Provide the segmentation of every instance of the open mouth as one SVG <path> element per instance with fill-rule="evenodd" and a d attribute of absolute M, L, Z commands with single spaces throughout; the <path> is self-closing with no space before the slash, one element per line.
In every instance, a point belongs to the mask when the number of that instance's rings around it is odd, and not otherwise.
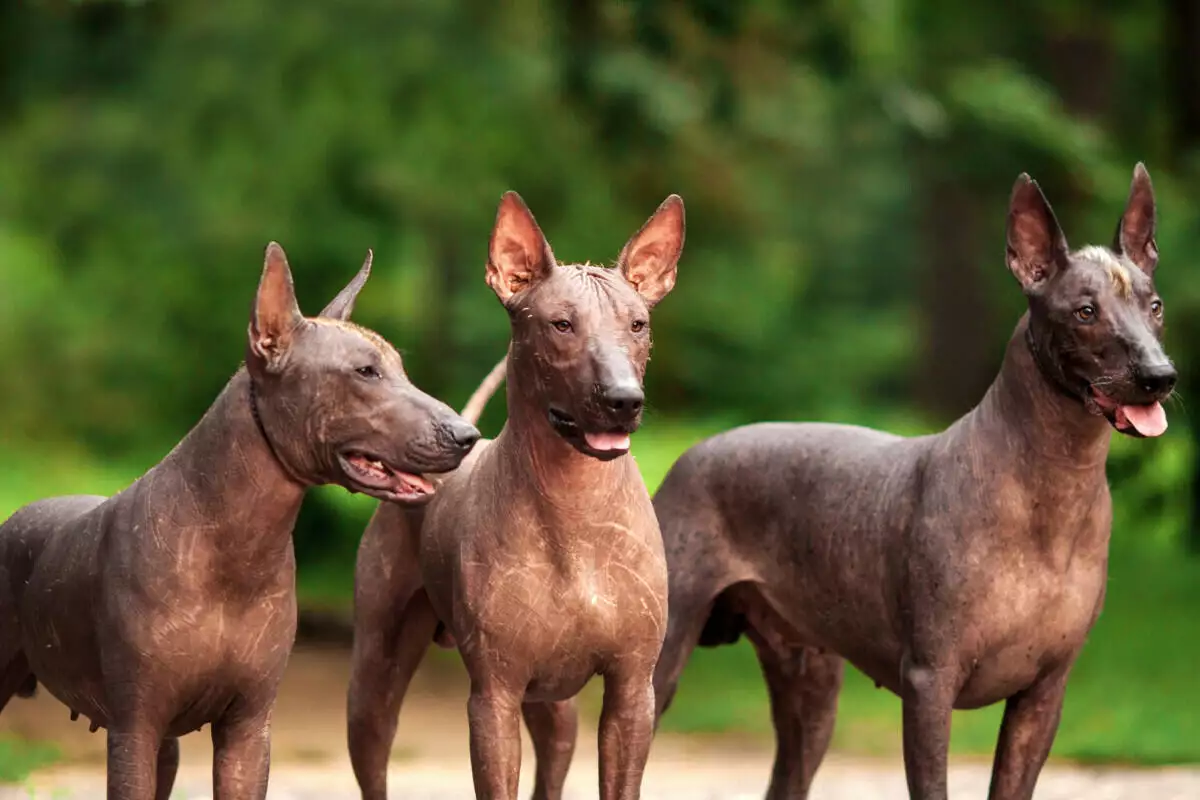
<path fill-rule="evenodd" d="M 625 429 L 613 428 L 607 431 L 591 432 L 584 431 L 572 416 L 551 407 L 548 411 L 548 419 L 553 429 L 578 450 L 586 455 L 602 460 L 612 460 L 628 452 L 631 445 L 631 432 Z"/>
<path fill-rule="evenodd" d="M 349 489 L 384 500 L 412 504 L 425 502 L 435 494 L 434 484 L 419 475 L 402 471 L 386 463 L 380 458 L 361 451 L 345 451 L 338 454 L 339 463 L 350 484 Z"/>
<path fill-rule="evenodd" d="M 1138 437 L 1157 437 L 1166 431 L 1168 424 L 1166 414 L 1161 402 L 1155 401 L 1149 404 L 1123 404 L 1092 386 L 1090 390 L 1090 405 L 1094 405 L 1094 411 L 1104 416 L 1117 431 L 1127 435 Z"/>

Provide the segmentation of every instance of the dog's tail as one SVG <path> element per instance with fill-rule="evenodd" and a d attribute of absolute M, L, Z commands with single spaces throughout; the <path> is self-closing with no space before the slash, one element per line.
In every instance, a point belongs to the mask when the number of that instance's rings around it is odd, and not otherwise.
<path fill-rule="evenodd" d="M 473 425 L 477 423 L 483 412 L 487 403 L 505 379 L 506 373 L 507 355 L 498 362 L 484 379 L 463 408 L 461 416 Z"/>

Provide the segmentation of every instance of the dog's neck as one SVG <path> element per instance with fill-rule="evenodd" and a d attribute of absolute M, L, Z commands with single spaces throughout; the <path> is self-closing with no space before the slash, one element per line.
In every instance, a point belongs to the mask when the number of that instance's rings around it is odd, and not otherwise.
<path fill-rule="evenodd" d="M 510 367 L 506 390 L 509 413 L 505 429 L 496 442 L 500 456 L 515 475 L 521 475 L 521 484 L 565 511 L 588 513 L 591 509 L 607 507 L 628 481 L 641 479 L 631 455 L 626 454 L 609 461 L 602 461 L 580 452 L 556 432 L 549 423 L 546 410 L 537 401 L 534 383 L 522 377 L 520 370 Z"/>
<path fill-rule="evenodd" d="M 287 474 L 255 416 L 250 378 L 244 366 L 237 372 L 199 422 L 176 447 L 143 481 L 145 487 L 167 495 L 151 499 L 163 523 L 170 527 L 159 532 L 160 537 L 172 535 L 181 557 L 188 552 L 195 569 L 209 568 L 225 584 L 245 589 L 272 582 L 291 560 L 291 535 L 306 488 Z"/>
<path fill-rule="evenodd" d="M 1024 455 L 1023 474 L 1035 480 L 1065 468 L 1103 473 L 1112 434 L 1110 425 L 1105 419 L 1089 412 L 1080 399 L 1067 393 L 1047 375 L 1032 351 L 1028 336 L 1029 317 L 1026 313 L 1019 322 L 1009 342 L 999 374 L 972 415 L 982 438 L 994 437 L 1006 446 L 1015 446 Z"/>

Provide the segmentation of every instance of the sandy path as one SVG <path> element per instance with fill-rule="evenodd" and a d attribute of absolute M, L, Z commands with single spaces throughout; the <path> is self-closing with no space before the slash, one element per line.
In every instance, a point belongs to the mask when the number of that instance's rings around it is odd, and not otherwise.
<path fill-rule="evenodd" d="M 729 755 L 709 752 L 702 758 L 655 757 L 647 772 L 642 795 L 645 800 L 759 800 L 763 797 L 770 765 L 766 754 Z M 1200 770 L 1094 771 L 1054 766 L 1042 774 L 1035 800 L 1191 800 L 1200 796 Z M 900 765 L 830 758 L 823 766 L 814 786 L 812 800 L 881 800 L 908 797 Z M 268 800 L 357 800 L 358 795 L 347 761 L 314 766 L 283 763 L 273 768 Z M 395 763 L 391 772 L 392 797 L 410 800 L 450 800 L 473 797 L 469 770 L 464 760 L 457 763 L 410 761 Z M 2 800 L 100 800 L 104 797 L 103 776 L 95 767 L 44 774 L 28 787 L 0 790 Z M 950 773 L 951 798 L 986 798 L 989 777 L 987 764 L 957 764 Z M 578 757 L 568 782 L 567 800 L 597 798 L 595 758 Z M 181 773 L 175 797 L 191 800 L 207 800 L 212 796 L 206 767 L 190 764 Z M 522 773 L 521 797 L 527 797 L 533 783 L 530 774 Z"/>
<path fill-rule="evenodd" d="M 348 670 L 345 650 L 302 648 L 296 652 L 281 691 L 273 727 L 273 765 L 269 800 L 353 800 L 358 797 L 345 749 L 344 706 Z M 392 796 L 412 800 L 446 800 L 473 797 L 466 744 L 465 691 L 461 670 L 441 662 L 419 672 L 400 723 L 391 773 Z M 659 737 L 644 781 L 644 800 L 730 800 L 763 797 L 770 769 L 770 741 L 725 738 L 705 740 Z M 65 708 L 43 693 L 34 701 L 13 701 L 0 719 L 0 733 L 15 732 L 27 737 L 58 743 L 66 760 L 62 766 L 36 774 L 27 786 L 0 789 L 0 800 L 103 799 L 103 733 L 88 734 L 86 723 L 70 723 Z M 1036 800 L 1179 800 L 1200 798 L 1200 769 L 1162 770 L 1091 770 L 1055 764 L 1043 773 Z M 870 800 L 907 797 L 900 759 L 867 761 L 830 756 L 823 765 L 814 787 L 814 800 Z M 210 744 L 206 732 L 183 739 L 183 763 L 175 797 L 196 800 L 210 797 Z M 568 784 L 569 800 L 596 798 L 597 769 L 594 731 L 585 723 Z M 986 798 L 990 766 L 985 762 L 957 761 L 951 771 L 951 797 Z M 527 771 L 522 778 L 522 797 L 527 797 L 533 782 Z M 526 740 L 525 768 L 533 764 Z"/>

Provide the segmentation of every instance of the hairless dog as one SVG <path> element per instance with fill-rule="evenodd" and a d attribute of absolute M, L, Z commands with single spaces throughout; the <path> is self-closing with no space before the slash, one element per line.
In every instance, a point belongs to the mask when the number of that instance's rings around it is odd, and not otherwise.
<path fill-rule="evenodd" d="M 109 800 L 167 800 L 178 765 L 178 737 L 211 722 L 214 751 L 214 798 L 264 798 L 267 790 L 270 713 L 294 637 L 296 621 L 295 568 L 291 534 L 306 486 L 331 483 L 404 505 L 428 501 L 434 487 L 418 473 L 453 470 L 479 437 L 474 427 L 409 382 L 397 352 L 376 334 L 346 321 L 368 275 L 371 259 L 317 319 L 301 316 L 283 250 L 271 243 L 251 316 L 246 360 L 200 422 L 163 461 L 115 497 L 71 496 L 38 501 L 19 510 L 0 529 L 0 709 L 18 691 L 27 695 L 40 683 L 73 711 L 107 730 Z"/>
<path fill-rule="evenodd" d="M 655 678 L 659 714 L 667 707 L 692 648 L 732 643 L 744 633 L 756 648 L 766 679 L 778 743 L 768 798 L 804 798 L 832 735 L 843 657 L 902 698 L 904 762 L 912 798 L 945 800 L 951 711 L 1006 701 L 989 796 L 993 800 L 1029 799 L 1056 733 L 1067 677 L 1104 600 L 1112 505 L 1105 470 L 1111 428 L 1132 436 L 1157 436 L 1167 428 L 1162 402 L 1172 391 L 1177 375 L 1160 344 L 1164 307 L 1155 289 L 1155 204 L 1149 175 L 1139 163 L 1113 245 L 1072 251 L 1038 185 L 1022 174 L 1013 190 L 1007 224 L 1007 264 L 1029 299 L 995 381 L 979 405 L 941 434 L 908 439 L 854 426 L 823 424 L 758 424 L 733 430 L 699 443 L 678 459 L 655 497 L 670 570 L 670 625 Z"/>
<path fill-rule="evenodd" d="M 363 537 L 356 573 L 355 635 L 348 708 L 350 755 L 364 799 L 385 799 L 388 757 L 407 684 L 432 639 L 458 646 L 470 676 L 470 749 L 477 797 L 494 800 L 515 798 L 521 757 L 519 728 L 522 711 L 530 728 L 573 737 L 577 719 L 570 700 L 593 674 L 605 677 L 604 706 L 600 726 L 600 796 L 605 800 L 636 799 L 652 735 L 654 715 L 652 675 L 665 632 L 667 575 L 659 530 L 644 482 L 628 449 L 643 412 L 642 380 L 650 348 L 649 309 L 672 289 L 684 238 L 684 211 L 681 199 L 672 195 L 623 249 L 615 269 L 558 264 L 535 220 L 515 192 L 501 200 L 489 250 L 486 279 L 509 313 L 513 335 L 507 363 L 508 423 L 494 442 L 480 444 L 426 508 L 415 510 L 382 503 Z M 538 752 L 537 797 L 559 796 L 571 754 L 570 748 Z M 500 366 L 469 405 L 475 415 L 504 368 Z"/>

